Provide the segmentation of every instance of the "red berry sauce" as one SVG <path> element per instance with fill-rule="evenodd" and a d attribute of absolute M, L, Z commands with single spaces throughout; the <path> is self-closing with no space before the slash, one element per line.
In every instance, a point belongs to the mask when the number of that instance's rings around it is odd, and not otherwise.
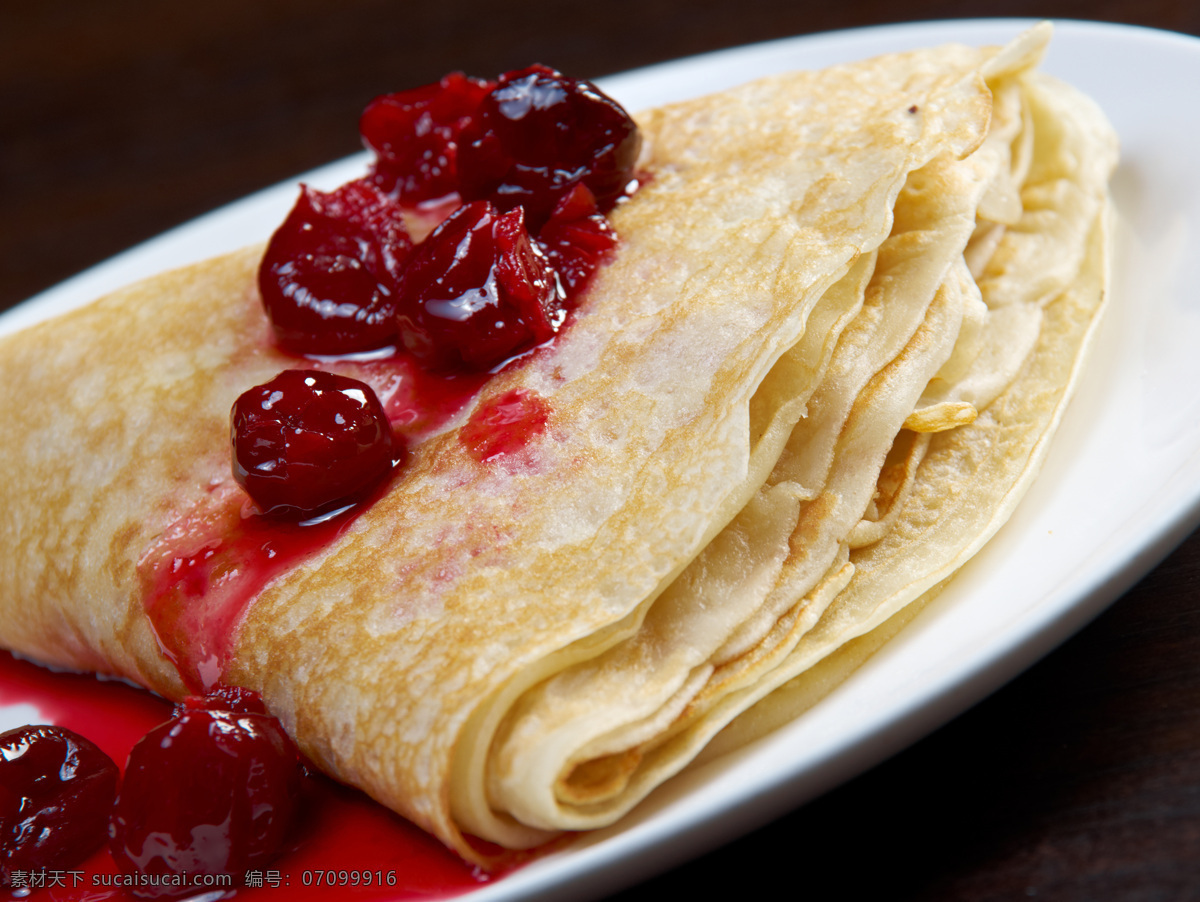
<path fill-rule="evenodd" d="M 441 427 L 477 395 L 490 378 L 491 373 L 479 371 L 440 374 L 430 371 L 409 353 L 401 352 L 378 359 L 363 361 L 337 361 L 337 369 L 371 385 L 382 403 L 397 440 L 411 446 Z"/>
<path fill-rule="evenodd" d="M 118 771 L 116 764 L 90 740 L 59 726 L 31 725 L 0 733 L 0 884 L 10 884 L 14 871 L 41 869 L 63 869 L 75 866 L 105 840 L 108 815 L 117 789 Z"/>
<path fill-rule="evenodd" d="M 219 683 L 247 606 L 270 581 L 329 545 L 353 522 L 355 511 L 308 525 L 261 516 L 232 482 L 215 487 L 209 499 L 172 524 L 143 556 L 138 567 L 143 586 L 144 607 L 163 653 L 174 663 L 191 692 L 206 692 Z"/>
<path fill-rule="evenodd" d="M 605 216 L 600 213 L 593 195 L 586 185 L 579 183 L 560 200 L 550 218 L 538 234 L 537 242 L 558 277 L 562 292 L 568 297 L 578 297 L 586 286 L 591 276 L 616 246 L 616 234 Z"/>
<path fill-rule="evenodd" d="M 459 431 L 459 440 L 474 458 L 485 463 L 503 455 L 512 455 L 524 449 L 531 440 L 545 431 L 550 411 L 549 405 L 543 397 L 527 389 L 514 389 L 485 402 Z"/>

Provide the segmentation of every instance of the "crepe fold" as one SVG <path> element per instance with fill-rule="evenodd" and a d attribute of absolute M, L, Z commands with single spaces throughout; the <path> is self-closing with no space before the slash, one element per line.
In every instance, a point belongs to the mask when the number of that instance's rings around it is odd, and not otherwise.
<path fill-rule="evenodd" d="M 551 344 L 495 377 L 453 421 L 415 446 L 395 483 L 326 548 L 270 582 L 232 626 L 219 678 L 257 690 L 315 763 L 431 831 L 468 859 L 487 863 L 466 833 L 515 849 L 538 844 L 557 831 L 609 824 L 694 757 L 734 717 L 943 581 L 1000 525 L 1033 475 L 1068 394 L 1103 297 L 1105 184 L 1116 159 L 1111 129 L 1087 99 L 1033 71 L 1050 34 L 1043 25 L 1003 49 L 941 48 L 774 78 L 642 115 L 647 184 L 612 214 L 621 242 L 614 260 L 598 273 L 572 323 Z M 196 510 L 238 509 L 228 463 L 228 414 L 234 397 L 295 362 L 272 345 L 253 283 L 259 248 L 152 279 L 4 341 L 1 451 L 5 507 L 0 536 L 2 643 L 46 663 L 119 674 L 175 698 L 197 665 L 166 656 L 146 617 L 145 559 Z M 457 436 L 477 405 L 519 387 L 548 401 L 549 427 L 520 451 L 479 463 Z"/>

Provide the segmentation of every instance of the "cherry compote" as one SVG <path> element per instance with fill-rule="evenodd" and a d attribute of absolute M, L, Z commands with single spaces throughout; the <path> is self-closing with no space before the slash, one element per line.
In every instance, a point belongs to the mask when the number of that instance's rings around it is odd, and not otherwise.
<path fill-rule="evenodd" d="M 362 114 L 359 131 L 376 156 L 369 175 L 327 194 L 307 187 L 268 245 L 259 273 L 261 296 L 280 346 L 300 354 L 339 354 L 384 349 L 398 340 L 423 363 L 436 370 L 487 370 L 516 352 L 550 338 L 562 323 L 562 305 L 576 294 L 616 241 L 604 215 L 631 186 L 641 139 L 635 123 L 622 108 L 587 81 L 569 78 L 546 66 L 534 65 L 489 82 L 454 73 L 433 84 L 376 98 Z M 404 220 L 436 208 L 436 220 L 463 202 L 415 251 Z"/>
<path fill-rule="evenodd" d="M 592 274 L 616 244 L 616 235 L 607 219 L 598 209 L 594 196 L 585 184 L 579 183 L 560 200 L 549 220 L 538 233 L 537 241 L 558 277 L 561 288 L 567 297 L 575 297 L 581 292 Z"/>
<path fill-rule="evenodd" d="M 269 243 L 259 270 L 259 286 L 265 308 L 279 344 L 296 353 L 337 354 L 376 349 L 393 342 L 395 334 L 395 281 L 412 245 L 404 224 L 401 206 L 365 179 L 348 182 L 329 194 L 304 186 L 299 199 Z"/>
<path fill-rule="evenodd" d="M 110 851 L 120 871 L 139 877 L 135 894 L 152 898 L 194 891 L 196 875 L 228 874 L 240 878 L 246 870 L 268 862 L 282 852 L 290 827 L 299 812 L 302 772 L 297 751 L 277 720 L 265 713 L 261 703 L 244 697 L 192 699 L 177 707 L 171 719 L 148 732 L 130 751 L 123 783 L 108 827 Z"/>
<path fill-rule="evenodd" d="M 266 514 L 293 519 L 305 519 L 329 512 L 359 500 L 389 473 L 400 451 L 383 407 L 370 385 L 345 376 L 313 370 L 286 370 L 270 381 L 246 391 L 236 401 L 230 414 L 234 477 Z"/>
<path fill-rule="evenodd" d="M 434 84 L 376 98 L 362 114 L 359 131 L 376 156 L 369 175 L 327 193 L 305 187 L 293 210 L 271 239 L 258 273 L 262 299 L 279 345 L 293 353 L 336 355 L 385 350 L 441 377 L 455 378 L 488 372 L 554 336 L 566 319 L 568 308 L 617 241 L 605 215 L 631 187 L 641 139 L 632 117 L 593 85 L 536 64 L 489 82 L 454 73 Z M 319 381 L 336 377 L 291 371 L 240 396 L 232 411 L 234 477 L 266 514 L 306 521 L 362 499 L 387 474 L 398 456 L 386 416 L 370 389 L 358 382 L 350 390 Z M 406 216 L 418 237 L 436 220 L 441 223 L 415 247 L 405 225 Z"/>
<path fill-rule="evenodd" d="M 480 201 L 464 205 L 451 215 L 412 253 L 401 283 L 398 310 L 399 333 L 406 349 L 433 370 L 486 370 L 554 335 L 562 321 L 563 309 L 551 265 L 527 233 L 520 207 L 500 215 L 492 204 Z"/>
<path fill-rule="evenodd" d="M 436 83 L 378 97 L 367 106 L 358 125 L 364 142 L 376 155 L 371 177 L 375 184 L 411 206 L 443 199 L 458 192 L 457 152 L 459 135 L 494 85 L 490 82 L 468 77 L 461 73 L 451 73 Z"/>
<path fill-rule="evenodd" d="M 567 77 L 547 66 L 535 65 L 501 75 L 495 88 L 480 102 L 477 112 L 459 137 L 458 158 L 460 192 L 465 200 L 487 199 L 503 211 L 523 206 L 530 229 L 540 229 L 560 201 L 576 184 L 585 183 L 603 212 L 611 208 L 631 182 L 641 143 L 638 127 L 622 107 L 589 82 Z"/>
<path fill-rule="evenodd" d="M 92 742 L 65 728 L 32 724 L 0 734 L 0 883 L 9 883 L 13 871 L 68 868 L 82 861 L 93 849 L 103 843 L 108 817 L 117 789 L 118 769 L 114 762 Z"/>

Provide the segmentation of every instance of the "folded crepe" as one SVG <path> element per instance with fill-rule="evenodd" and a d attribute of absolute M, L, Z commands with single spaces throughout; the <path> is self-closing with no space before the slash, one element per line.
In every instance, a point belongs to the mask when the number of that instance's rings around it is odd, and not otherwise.
<path fill-rule="evenodd" d="M 318 766 L 428 829 L 472 862 L 489 861 L 467 833 L 513 849 L 534 846 L 557 832 L 610 824 L 694 757 L 735 717 L 942 583 L 1002 524 L 1035 473 L 1067 399 L 1104 298 L 1107 184 L 1117 154 L 1111 129 L 1090 100 L 1033 70 L 1050 36 L 1042 25 L 1003 49 L 946 47 L 780 77 L 640 115 L 648 183 L 611 215 L 621 243 L 586 294 L 576 318 L 547 348 L 493 378 L 456 417 L 412 446 L 400 477 L 341 534 L 267 583 L 246 608 L 228 608 L 218 588 L 190 599 L 192 622 L 224 636 L 218 645 L 161 643 L 146 613 L 151 580 L 196 525 L 237 520 L 242 498 L 229 473 L 229 409 L 236 396 L 296 362 L 273 345 L 254 285 L 260 247 L 151 279 L 3 341 L 0 455 L 5 513 L 0 522 L 0 644 L 47 663 L 122 675 L 171 698 L 217 679 L 257 690 Z M 550 421 L 522 450 L 480 463 L 457 436 L 478 406 L 517 387 L 546 399 Z M 329 365 L 396 391 L 371 369 L 346 361 Z"/>

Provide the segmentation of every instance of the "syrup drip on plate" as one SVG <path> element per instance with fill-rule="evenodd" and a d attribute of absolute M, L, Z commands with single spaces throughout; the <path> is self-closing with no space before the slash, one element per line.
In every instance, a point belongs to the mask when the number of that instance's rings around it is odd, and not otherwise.
<path fill-rule="evenodd" d="M 478 888 L 499 875 L 485 876 L 464 862 L 433 837 L 359 793 L 319 775 L 306 781 L 302 815 L 281 858 L 250 873 L 247 887 L 247 875 L 233 875 L 233 899 L 309 902 L 339 898 L 386 902 L 453 897 Z M 122 682 L 100 680 L 90 675 L 50 671 L 0 651 L 0 713 L 8 706 L 34 706 L 42 719 L 85 735 L 123 768 L 131 748 L 143 735 L 172 716 L 170 703 Z M 39 886 L 27 897 L 35 902 L 133 902 L 137 898 L 117 884 L 121 878 L 107 849 L 101 847 L 75 867 L 38 875 Z M 25 898 L 4 893 L 4 898 Z"/>

